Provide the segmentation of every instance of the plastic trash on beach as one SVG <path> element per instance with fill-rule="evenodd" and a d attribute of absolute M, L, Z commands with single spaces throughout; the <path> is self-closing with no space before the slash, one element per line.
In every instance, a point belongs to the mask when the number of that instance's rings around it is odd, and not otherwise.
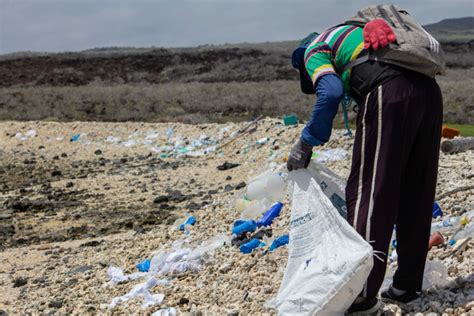
<path fill-rule="evenodd" d="M 443 215 L 442 209 L 441 208 L 437 202 L 434 202 L 432 214 L 432 216 L 434 219 L 440 217 L 444 216 Z"/>
<path fill-rule="evenodd" d="M 151 288 L 157 285 L 167 285 L 170 283 L 166 280 L 157 280 L 151 276 L 146 282 L 135 285 L 131 291 L 126 294 L 122 296 L 113 298 L 111 303 L 109 305 L 110 310 L 119 304 L 120 304 L 129 300 L 133 298 L 143 296 L 142 308 L 146 308 L 153 305 L 162 303 L 165 295 L 160 293 L 156 294 L 151 294 L 150 291 Z"/>
<path fill-rule="evenodd" d="M 133 139 L 129 139 L 129 140 L 122 142 L 122 145 L 125 147 L 130 148 L 128 147 L 133 147 L 139 144 L 138 143 L 137 141 Z"/>
<path fill-rule="evenodd" d="M 73 135 L 70 139 L 71 142 L 74 142 L 78 141 L 81 135 L 82 134 L 75 134 L 77 135 Z"/>
<path fill-rule="evenodd" d="M 464 238 L 469 238 L 474 236 L 474 222 L 471 222 L 468 224 L 453 235 L 450 240 L 450 243 L 453 244 L 459 240 L 466 239 Z"/>
<path fill-rule="evenodd" d="M 447 233 L 452 232 L 466 225 L 470 222 L 474 222 L 474 210 L 470 211 L 470 212 L 463 214 L 459 216 L 454 216 L 443 219 L 443 220 L 432 223 L 431 228 L 431 233 L 438 231 L 442 233 Z"/>
<path fill-rule="evenodd" d="M 150 259 L 146 259 L 136 264 L 136 268 L 141 272 L 148 272 L 150 268 L 151 261 Z"/>
<path fill-rule="evenodd" d="M 262 199 L 257 201 L 253 201 L 253 203 L 249 203 L 249 204 L 242 212 L 240 216 L 241 219 L 250 219 L 257 220 L 272 204 L 268 199 L 264 198 Z"/>
<path fill-rule="evenodd" d="M 274 240 L 273 241 L 270 246 L 269 249 L 270 252 L 289 243 L 289 235 L 286 234 L 279 237 Z"/>
<path fill-rule="evenodd" d="M 296 125 L 297 125 L 298 121 L 297 116 L 293 114 L 289 115 L 287 115 L 283 117 L 283 122 L 285 126 Z"/>
<path fill-rule="evenodd" d="M 28 130 L 24 136 L 21 132 L 17 132 L 14 137 L 21 140 L 22 141 L 29 139 L 27 138 L 32 138 L 37 136 L 37 134 L 36 130 Z"/>
<path fill-rule="evenodd" d="M 449 280 L 448 271 L 446 267 L 442 262 L 438 261 L 430 261 L 426 261 L 424 274 L 423 279 L 423 291 L 431 288 L 442 287 L 446 286 L 450 282 Z"/>
<path fill-rule="evenodd" d="M 345 150 L 341 148 L 337 148 L 333 149 L 328 149 L 319 151 L 315 151 L 316 157 L 316 161 L 321 163 L 325 163 L 331 161 L 336 161 L 346 159 L 348 152 Z"/>
<path fill-rule="evenodd" d="M 265 138 L 258 139 L 256 142 L 257 145 L 264 145 L 268 143 L 270 139 L 267 137 L 263 137 Z"/>
<path fill-rule="evenodd" d="M 422 289 L 425 290 L 436 288 L 443 287 L 449 284 L 450 280 L 446 266 L 442 262 L 434 260 L 427 260 L 425 266 Z M 391 285 L 393 281 L 393 277 L 396 271 L 397 267 L 397 263 L 393 261 L 387 268 L 386 274 L 384 280 L 380 289 L 380 291 L 384 291 Z"/>
<path fill-rule="evenodd" d="M 107 271 L 107 276 L 108 276 L 110 280 L 109 282 L 113 285 L 131 280 L 134 280 L 142 277 L 146 275 L 146 273 L 138 272 L 127 275 L 124 274 L 123 270 L 117 267 L 111 266 L 110 266 Z"/>
<path fill-rule="evenodd" d="M 277 309 L 278 314 L 287 315 L 342 315 L 361 291 L 368 275 L 373 265 L 372 247 L 359 235 L 339 213 L 321 187 L 323 181 L 329 186 L 337 187 L 337 184 L 330 182 L 326 179 L 316 177 L 308 170 L 299 170 L 288 173 L 289 186 L 289 193 L 292 201 L 289 240 L 289 257 L 284 276 L 276 299 L 268 302 L 267 306 Z M 318 165 L 314 167 L 319 170 Z"/>
<path fill-rule="evenodd" d="M 265 246 L 265 243 L 260 241 L 260 240 L 255 238 L 240 246 L 240 252 L 247 254 L 251 253 L 254 249 Z"/>
<path fill-rule="evenodd" d="M 247 197 L 251 200 L 261 200 L 265 198 L 273 202 L 283 201 L 286 193 L 286 188 L 284 179 L 277 173 L 270 170 L 265 171 L 265 172 L 250 180 L 247 186 Z"/>
<path fill-rule="evenodd" d="M 257 227 L 266 226 L 270 226 L 275 218 L 279 216 L 283 206 L 283 204 L 279 202 L 278 202 L 271 206 L 272 207 L 266 211 L 263 215 L 257 222 Z"/>
<path fill-rule="evenodd" d="M 257 226 L 256 222 L 253 220 L 239 220 L 234 223 L 234 226 L 232 230 L 232 234 L 235 235 L 239 235 L 248 232 L 252 232 L 256 230 Z"/>
<path fill-rule="evenodd" d="M 238 212 L 242 212 L 250 206 L 256 203 L 256 201 L 251 201 L 247 199 L 243 198 L 237 198 L 234 202 L 233 204 L 236 211 Z"/>
<path fill-rule="evenodd" d="M 121 139 L 120 138 L 120 137 L 113 136 L 109 136 L 104 140 L 109 143 L 115 143 L 113 144 L 119 143 Z"/>

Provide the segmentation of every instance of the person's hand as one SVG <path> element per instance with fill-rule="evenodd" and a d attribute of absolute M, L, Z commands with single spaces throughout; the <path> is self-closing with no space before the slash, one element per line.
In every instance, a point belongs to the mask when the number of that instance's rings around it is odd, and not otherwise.
<path fill-rule="evenodd" d="M 384 19 L 379 18 L 366 23 L 363 30 L 364 42 L 364 48 L 368 49 L 372 47 L 375 50 L 385 47 L 389 44 L 396 41 L 396 36 L 391 28 Z"/>
<path fill-rule="evenodd" d="M 307 168 L 308 165 L 311 159 L 312 151 L 313 146 L 305 143 L 299 140 L 297 144 L 293 147 L 288 158 L 287 165 L 288 170 L 291 171 L 303 168 Z"/>

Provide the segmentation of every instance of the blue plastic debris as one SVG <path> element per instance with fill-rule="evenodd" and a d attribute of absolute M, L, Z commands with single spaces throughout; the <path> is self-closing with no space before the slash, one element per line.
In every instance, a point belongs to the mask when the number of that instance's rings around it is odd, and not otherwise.
<path fill-rule="evenodd" d="M 269 251 L 272 251 L 276 249 L 289 243 L 289 235 L 287 234 L 279 237 L 273 241 L 269 249 Z"/>
<path fill-rule="evenodd" d="M 188 225 L 189 225 L 193 226 L 197 221 L 195 217 L 194 216 L 190 216 L 186 221 L 186 222 L 180 225 L 179 228 L 180 231 L 184 231 L 185 230 L 185 226 Z"/>
<path fill-rule="evenodd" d="M 257 226 L 256 222 L 254 220 L 250 220 L 242 221 L 240 220 L 235 223 L 234 222 L 234 226 L 232 230 L 232 234 L 235 235 L 239 235 L 246 232 L 252 232 L 256 230 Z"/>
<path fill-rule="evenodd" d="M 250 241 L 240 246 L 240 251 L 245 254 L 249 254 L 250 253 L 256 248 L 265 246 L 265 243 L 262 242 L 258 239 L 255 238 Z"/>
<path fill-rule="evenodd" d="M 279 202 L 276 202 L 270 209 L 266 211 L 262 217 L 257 222 L 257 227 L 266 226 L 270 226 L 275 218 L 279 216 L 280 213 L 283 206 L 283 204 Z"/>
<path fill-rule="evenodd" d="M 443 214 L 442 210 L 438 204 L 439 203 L 435 202 L 433 208 L 432 217 L 435 218 L 443 216 Z"/>
<path fill-rule="evenodd" d="M 75 134 L 77 135 L 73 135 L 70 140 L 72 142 L 77 142 L 75 141 L 79 140 L 80 136 L 80 134 Z"/>
<path fill-rule="evenodd" d="M 151 262 L 151 260 L 149 259 L 147 259 L 143 261 L 137 264 L 136 263 L 136 268 L 141 272 L 148 272 L 150 268 Z"/>

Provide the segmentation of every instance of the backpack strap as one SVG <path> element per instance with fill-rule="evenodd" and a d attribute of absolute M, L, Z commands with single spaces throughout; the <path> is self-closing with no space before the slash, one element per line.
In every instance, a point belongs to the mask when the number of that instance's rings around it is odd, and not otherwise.
<path fill-rule="evenodd" d="M 340 74 L 344 73 L 347 70 L 354 67 L 359 65 L 371 59 L 369 54 L 366 54 L 362 56 L 357 58 L 354 60 L 345 64 L 342 68 Z"/>

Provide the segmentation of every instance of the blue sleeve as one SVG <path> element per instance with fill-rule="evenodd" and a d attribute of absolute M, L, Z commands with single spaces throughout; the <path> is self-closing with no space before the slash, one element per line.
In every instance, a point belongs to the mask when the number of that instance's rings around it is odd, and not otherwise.
<path fill-rule="evenodd" d="M 338 109 L 339 104 L 344 95 L 342 82 L 338 75 L 332 74 L 328 74 L 319 79 L 316 86 L 316 91 L 317 101 L 313 108 L 311 118 L 305 127 L 302 132 L 301 138 L 303 142 L 316 146 L 325 143 L 329 140 L 332 130 L 333 121 Z"/>

